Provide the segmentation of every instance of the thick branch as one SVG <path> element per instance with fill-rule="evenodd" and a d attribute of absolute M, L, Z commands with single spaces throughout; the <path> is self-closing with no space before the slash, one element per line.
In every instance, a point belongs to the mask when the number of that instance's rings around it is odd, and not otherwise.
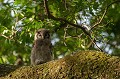
<path fill-rule="evenodd" d="M 46 15 L 47 14 L 49 19 L 51 19 L 62 22 L 66 23 L 75 27 L 80 28 L 87 36 L 88 34 L 88 36 L 91 40 L 93 43 L 93 45 L 94 43 L 96 47 L 97 46 L 100 51 L 104 51 L 100 48 L 99 48 L 95 42 L 96 42 L 94 38 L 93 40 L 90 33 L 89 32 L 89 31 L 86 30 L 86 28 L 81 26 L 68 21 L 69 20 L 67 20 L 63 18 L 59 18 L 55 17 L 50 13 L 48 5 L 47 0 L 44 0 L 44 6 L 46 11 Z"/>
<path fill-rule="evenodd" d="M 47 0 L 44 0 L 44 6 L 49 19 L 51 19 L 62 22 L 68 23 L 68 24 L 78 28 L 82 29 L 84 33 L 85 32 L 88 36 L 89 34 L 85 29 L 85 28 L 79 25 L 77 25 L 68 21 L 65 19 L 61 18 L 57 18 L 52 15 L 49 10 Z"/>
<path fill-rule="evenodd" d="M 5 67 L 0 65 L 0 75 L 2 79 L 119 79 L 120 75 L 120 58 L 113 56 L 107 55 L 102 52 L 94 51 L 80 51 L 72 55 L 67 56 L 61 59 L 53 61 L 43 64 L 35 66 L 24 66 L 15 70 L 15 67 L 9 66 Z M 12 71 L 10 72 L 12 73 L 8 72 L 7 73 L 10 73 L 4 77 L 2 76 L 7 72 L 4 71 Z"/>

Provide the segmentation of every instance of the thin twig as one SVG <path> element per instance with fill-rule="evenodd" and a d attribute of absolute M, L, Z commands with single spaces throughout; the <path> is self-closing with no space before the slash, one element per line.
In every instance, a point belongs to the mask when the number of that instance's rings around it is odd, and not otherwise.
<path fill-rule="evenodd" d="M 115 3 L 120 2 L 119 0 L 117 1 L 115 1 L 111 3 L 106 7 L 104 12 L 102 16 L 99 21 L 92 26 L 91 29 L 92 30 L 100 24 L 103 20 L 110 6 Z"/>
<path fill-rule="evenodd" d="M 11 39 L 11 38 L 2 34 L 0 36 L 1 36 L 7 39 Z"/>
<path fill-rule="evenodd" d="M 104 52 L 96 43 L 95 37 L 94 39 L 90 38 L 93 44 L 102 52 Z"/>
<path fill-rule="evenodd" d="M 101 23 L 103 19 L 107 12 L 107 8 L 106 8 L 102 16 L 99 21 L 100 22 L 95 23 L 91 28 L 91 30 L 92 30 Z"/>
<path fill-rule="evenodd" d="M 64 28 L 64 45 L 67 46 L 66 42 L 65 42 L 67 34 L 67 30 L 68 29 Z"/>

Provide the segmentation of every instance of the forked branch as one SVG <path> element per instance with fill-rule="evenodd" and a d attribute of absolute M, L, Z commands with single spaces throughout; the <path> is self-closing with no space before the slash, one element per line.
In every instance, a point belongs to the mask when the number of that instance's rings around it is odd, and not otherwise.
<path fill-rule="evenodd" d="M 100 24 L 103 20 L 110 6 L 113 4 L 120 2 L 120 0 L 116 1 L 115 1 L 111 3 L 106 7 L 102 16 L 99 21 L 94 24 L 91 28 L 91 30 L 92 30 Z"/>
<path fill-rule="evenodd" d="M 90 38 L 94 45 L 95 44 L 96 45 L 100 51 L 104 51 L 102 49 L 98 47 L 94 38 L 93 40 L 90 33 L 88 33 L 90 32 L 86 30 L 86 28 L 81 26 L 68 21 L 69 20 L 67 20 L 63 18 L 58 18 L 54 16 L 51 14 L 49 9 L 48 4 L 47 2 L 49 1 L 45 0 L 44 1 L 44 5 L 46 13 L 49 19 L 51 19 L 62 22 L 66 23 L 75 27 L 79 28 Z"/>

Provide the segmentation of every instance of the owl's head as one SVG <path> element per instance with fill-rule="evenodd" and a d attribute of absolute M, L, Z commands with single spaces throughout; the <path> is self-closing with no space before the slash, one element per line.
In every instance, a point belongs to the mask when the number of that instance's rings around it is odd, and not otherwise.
<path fill-rule="evenodd" d="M 34 40 L 39 39 L 50 39 L 50 34 L 49 30 L 43 28 L 38 30 L 37 30 L 35 34 Z"/>

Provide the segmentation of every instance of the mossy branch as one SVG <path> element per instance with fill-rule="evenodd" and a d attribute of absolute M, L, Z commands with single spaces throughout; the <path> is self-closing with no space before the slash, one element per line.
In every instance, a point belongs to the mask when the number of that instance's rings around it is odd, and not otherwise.
<path fill-rule="evenodd" d="M 120 77 L 120 58 L 118 57 L 108 55 L 102 52 L 94 51 L 80 51 L 72 55 L 69 55 L 61 59 L 53 61 L 51 61 L 47 63 L 35 66 L 25 66 L 18 68 L 16 66 L 16 70 L 15 70 L 11 72 L 7 75 L 6 76 L 2 76 L 1 78 L 6 79 L 64 79 L 62 78 L 67 79 L 119 79 Z M 7 68 L 6 70 L 8 71 Z M 1 70 L 0 72 L 1 74 Z M 3 72 L 2 74 L 4 74 Z"/>

